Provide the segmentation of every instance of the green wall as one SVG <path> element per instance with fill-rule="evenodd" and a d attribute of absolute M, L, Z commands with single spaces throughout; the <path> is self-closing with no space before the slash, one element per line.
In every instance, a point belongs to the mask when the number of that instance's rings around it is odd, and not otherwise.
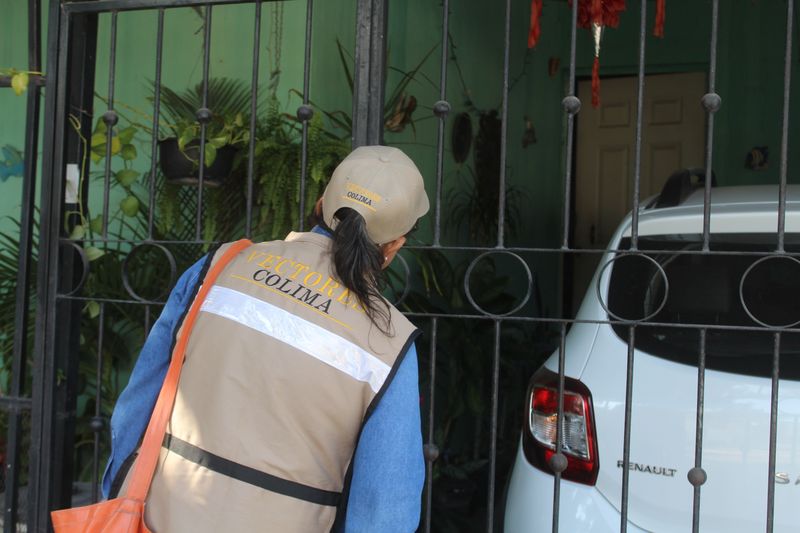
<path fill-rule="evenodd" d="M 27 2 L 20 0 L 13 0 L 3 5 L 3 15 L 0 19 L 0 68 L 8 68 L 27 69 Z M 21 152 L 24 147 L 26 100 L 25 96 L 16 96 L 11 89 L 1 88 L 0 93 L 0 148 L 10 145 Z M 0 231 L 14 232 L 15 226 L 5 217 L 12 216 L 18 219 L 22 187 L 22 177 L 15 175 L 0 183 Z M 5 161 L 5 156 L 0 150 L 0 160 Z"/>

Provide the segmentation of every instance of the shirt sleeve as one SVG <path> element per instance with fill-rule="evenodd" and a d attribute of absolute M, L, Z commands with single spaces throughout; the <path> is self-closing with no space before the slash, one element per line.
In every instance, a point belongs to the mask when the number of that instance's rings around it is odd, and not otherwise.
<path fill-rule="evenodd" d="M 417 353 L 415 347 L 411 345 L 395 376 L 364 427 L 356 449 L 345 524 L 345 533 L 375 532 L 390 533 L 413 533 L 419 524 L 421 506 L 421 494 L 425 477 L 420 418 Z"/>
<path fill-rule="evenodd" d="M 151 329 L 137 360 L 127 385 L 120 395 L 115 406 L 110 423 L 111 435 L 111 454 L 104 473 L 102 483 L 103 496 L 107 499 L 112 483 L 126 459 L 135 451 L 148 422 L 167 371 L 175 329 L 191 299 L 205 262 L 204 257 L 187 270 L 179 279 L 172 291 L 160 316 Z"/>

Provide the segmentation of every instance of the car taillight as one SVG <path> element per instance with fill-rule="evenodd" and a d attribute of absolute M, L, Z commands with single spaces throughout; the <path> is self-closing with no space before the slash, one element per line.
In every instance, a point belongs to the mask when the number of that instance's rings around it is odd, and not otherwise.
<path fill-rule="evenodd" d="M 567 460 L 567 465 L 561 474 L 563 479 L 591 485 L 595 484 L 599 467 L 591 394 L 587 387 L 577 380 L 565 376 L 564 383 L 563 416 L 561 422 L 561 451 Z M 554 473 L 549 461 L 556 452 L 558 400 L 558 375 L 543 367 L 531 379 L 527 401 L 525 426 L 523 432 L 523 447 L 526 458 L 534 466 L 548 473 Z"/>

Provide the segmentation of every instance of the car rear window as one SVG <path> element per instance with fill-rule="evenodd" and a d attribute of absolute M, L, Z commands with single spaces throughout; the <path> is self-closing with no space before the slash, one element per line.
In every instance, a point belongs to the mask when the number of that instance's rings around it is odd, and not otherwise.
<path fill-rule="evenodd" d="M 639 248 L 649 259 L 621 253 L 608 267 L 611 273 L 607 306 L 610 320 L 637 320 L 633 342 L 636 349 L 671 361 L 697 366 L 700 349 L 700 329 L 678 325 L 739 326 L 760 326 L 747 312 L 740 297 L 740 282 L 749 268 L 776 248 L 776 234 L 723 234 L 711 236 L 711 252 L 725 252 L 718 254 L 702 254 L 702 235 L 667 235 L 639 237 Z M 744 286 L 745 303 L 755 318 L 768 325 L 784 327 L 800 320 L 800 263 L 784 258 L 770 259 L 761 262 L 750 270 Z M 706 330 L 706 366 L 710 369 L 756 376 L 771 376 L 775 332 L 782 329 L 746 330 L 712 328 Z M 800 334 L 782 330 L 780 341 L 780 378 L 800 380 Z M 800 234 L 787 234 L 785 249 L 790 254 L 800 254 Z M 631 330 L 629 323 L 616 323 L 611 326 L 617 335 L 627 343 Z M 630 248 L 630 239 L 622 239 L 619 250 Z"/>

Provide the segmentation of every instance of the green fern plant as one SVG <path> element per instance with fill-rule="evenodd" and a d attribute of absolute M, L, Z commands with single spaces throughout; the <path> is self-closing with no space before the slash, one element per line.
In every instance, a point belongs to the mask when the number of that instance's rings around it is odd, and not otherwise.
<path fill-rule="evenodd" d="M 256 148 L 258 194 L 256 200 L 259 212 L 256 230 L 259 235 L 268 240 L 284 237 L 287 232 L 297 225 L 299 218 L 301 159 L 301 129 L 299 121 L 294 117 L 281 113 L 278 101 L 273 98 L 268 101 L 266 114 L 259 126 Z M 328 179 L 333 170 L 349 151 L 349 143 L 326 132 L 320 115 L 316 115 L 309 121 L 308 134 L 308 168 L 305 191 L 305 217 L 309 215 L 317 198 L 321 196 Z"/>

